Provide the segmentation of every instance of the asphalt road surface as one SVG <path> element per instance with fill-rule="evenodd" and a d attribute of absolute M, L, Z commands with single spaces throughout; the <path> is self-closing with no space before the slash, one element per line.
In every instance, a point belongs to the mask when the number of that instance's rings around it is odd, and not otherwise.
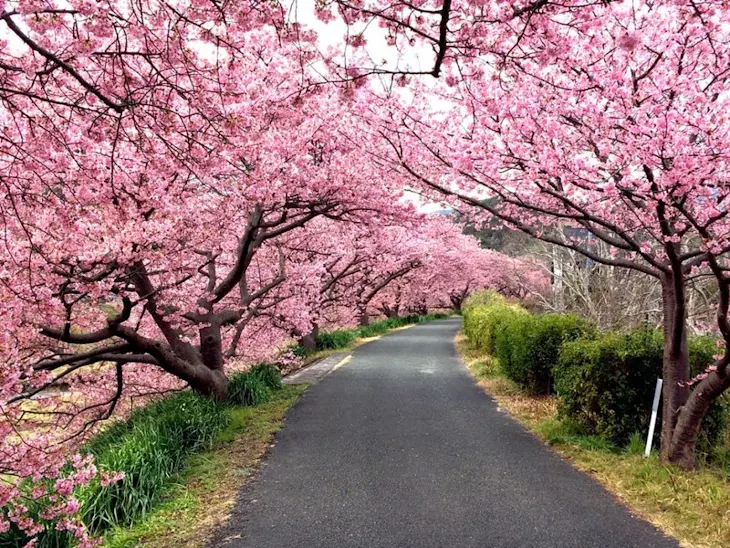
<path fill-rule="evenodd" d="M 572 547 L 578 548 L 675 547 L 679 545 L 642 520 L 634 517 L 595 481 L 571 467 L 505 414 L 477 386 L 457 356 L 452 342 L 461 324 L 457 318 L 424 324 L 399 331 L 356 349 L 351 361 L 310 388 L 290 413 L 260 474 L 245 488 L 228 527 L 216 538 L 213 545 L 246 548 L 423 548 Z"/>

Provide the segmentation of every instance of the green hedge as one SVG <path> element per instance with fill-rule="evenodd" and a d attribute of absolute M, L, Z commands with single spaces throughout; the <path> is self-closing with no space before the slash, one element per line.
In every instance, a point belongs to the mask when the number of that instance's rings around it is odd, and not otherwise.
<path fill-rule="evenodd" d="M 641 330 L 628 333 L 599 334 L 589 323 L 575 316 L 555 314 L 534 315 L 493 295 L 486 295 L 467 303 L 464 308 L 464 332 L 473 344 L 497 358 L 500 370 L 528 393 L 539 394 L 557 393 L 559 414 L 588 434 L 601 436 L 620 446 L 626 444 L 634 433 L 645 434 L 648 429 L 649 414 L 657 377 L 662 371 L 663 349 L 662 332 L 655 330 Z M 727 431 L 730 404 L 727 396 L 713 406 L 703 422 L 698 443 L 699 454 L 711 455 Z M 712 363 L 716 347 L 712 337 L 694 337 L 689 340 L 691 373 L 695 376 Z M 658 437 L 661 428 L 660 423 L 656 429 Z M 486 302 L 491 304 L 483 305 L 475 303 Z"/>
<path fill-rule="evenodd" d="M 602 435 L 619 445 L 626 445 L 633 433 L 647 433 L 652 401 L 657 377 L 662 374 L 663 338 L 661 331 L 646 329 L 623 334 L 609 333 L 593 340 L 579 340 L 567 343 L 562 348 L 558 364 L 555 369 L 556 389 L 559 396 L 559 414 L 581 425 L 588 433 Z M 718 443 L 725 430 L 727 411 L 724 402 L 718 402 L 711 409 L 702 424 L 698 447 L 700 453 L 709 454 Z M 690 362 L 693 375 L 702 371 L 712 363 L 716 347 L 711 337 L 695 337 L 690 339 Z M 656 430 L 658 438 L 661 429 L 661 416 Z"/>
<path fill-rule="evenodd" d="M 532 315 L 518 306 L 508 303 L 503 299 L 487 293 L 485 297 L 479 293 L 479 298 L 468 302 L 464 309 L 464 331 L 468 338 L 478 347 L 495 356 L 503 373 L 515 382 L 527 392 L 533 394 L 551 394 L 553 386 L 553 369 L 558 360 L 561 345 L 566 341 L 594 334 L 594 328 L 586 321 L 574 316 L 554 314 Z M 487 306 L 475 304 L 483 301 L 492 302 Z"/>
<path fill-rule="evenodd" d="M 464 303 L 462 307 L 462 314 L 465 310 L 477 308 L 485 308 L 500 304 L 505 304 L 507 301 L 502 295 L 495 291 L 489 289 L 475 292 L 471 294 Z"/>
<path fill-rule="evenodd" d="M 496 336 L 500 326 L 504 322 L 512 321 L 517 315 L 526 316 L 528 313 L 519 307 L 505 303 L 500 303 L 492 306 L 484 307 L 471 307 L 463 310 L 464 324 L 464 331 L 468 338 L 477 346 L 481 349 L 491 354 L 497 354 L 496 341 Z"/>
<path fill-rule="evenodd" d="M 511 313 L 496 327 L 495 341 L 496 353 L 500 368 L 505 375 L 514 381 L 528 393 L 538 395 L 552 394 L 554 382 L 553 370 L 558 361 L 561 347 L 565 342 L 592 335 L 595 329 L 587 322 L 575 316 L 555 314 L 535 315 L 524 313 Z"/>

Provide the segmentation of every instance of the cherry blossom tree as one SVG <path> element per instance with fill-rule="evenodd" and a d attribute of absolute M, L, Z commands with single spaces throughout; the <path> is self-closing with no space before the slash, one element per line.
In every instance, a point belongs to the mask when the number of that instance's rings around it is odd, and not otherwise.
<path fill-rule="evenodd" d="M 309 349 L 314 349 L 315 341 L 321 327 L 329 329 L 350 325 L 354 323 L 357 297 L 354 290 L 356 281 L 366 268 L 372 268 L 375 260 L 382 254 L 395 258 L 401 250 L 397 247 L 388 249 L 376 243 L 390 231 L 407 227 L 417 231 L 426 218 L 417 212 L 411 203 L 395 200 L 380 205 L 375 216 L 367 218 L 361 216 L 358 222 L 347 222 L 321 217 L 307 224 L 303 229 L 292 232 L 278 241 L 278 249 L 284 254 L 287 273 L 284 281 L 272 294 L 277 302 L 276 306 L 259 312 L 270 329 L 274 329 Z"/>
<path fill-rule="evenodd" d="M 463 227 L 443 217 L 439 216 L 430 222 L 430 232 L 424 246 L 426 250 L 421 255 L 422 266 L 409 272 L 386 287 L 377 297 L 374 307 L 388 317 L 402 313 L 424 313 L 430 309 L 447 309 L 460 310 L 467 297 L 476 290 L 492 289 L 509 298 L 533 301 L 540 295 L 545 296 L 549 291 L 549 279 L 543 270 L 528 257 L 514 258 L 499 252 L 481 248 L 477 238 L 463 234 Z"/>
<path fill-rule="evenodd" d="M 665 337 L 662 454 L 669 460 L 687 467 L 695 465 L 694 446 L 700 422 L 710 405 L 730 384 L 730 332 L 728 328 L 727 223 L 727 111 L 728 12 L 723 2 L 678 2 L 660 6 L 639 0 L 585 9 L 520 41 L 508 63 L 499 55 L 470 61 L 483 66 L 471 73 L 477 76 L 458 78 L 454 71 L 439 93 L 453 101 L 446 112 L 430 112 L 405 106 L 398 115 L 392 109 L 382 135 L 389 144 L 391 156 L 419 186 L 469 205 L 541 240 L 571 249 L 599 263 L 632 269 L 657 279 L 661 283 Z M 697 276 L 712 276 L 721 295 L 716 317 L 723 348 L 718 361 L 690 388 L 687 342 L 687 282 Z"/>
<path fill-rule="evenodd" d="M 88 482 L 97 472 L 81 461 L 72 476 L 65 475 L 66 456 L 94 430 L 96 423 L 126 410 L 132 401 L 189 386 L 205 395 L 224 399 L 227 386 L 226 366 L 261 339 L 260 317 L 283 302 L 277 292 L 287 278 L 287 261 L 280 241 L 317 218 L 362 223 L 399 200 L 403 184 L 363 160 L 361 149 L 341 129 L 353 125 L 347 89 L 316 86 L 307 65 L 315 54 L 306 34 L 282 23 L 280 10 L 270 3 L 238 3 L 223 10 L 215 3 L 106 2 L 0 2 L 0 209 L 3 237 L 0 247 L 0 299 L 4 303 L 0 341 L 0 411 L 0 472 L 20 479 L 0 486 L 0 501 L 14 510 L 6 517 L 32 537 L 38 528 L 18 487 L 22 477 L 37 482 L 36 500 L 57 500 L 43 515 L 87 538 L 73 515 L 79 506 L 67 497 L 70 487 Z M 52 495 L 40 489 L 49 478 L 60 485 Z M 59 387 L 73 391 L 74 399 L 59 395 Z"/>
<path fill-rule="evenodd" d="M 364 315 L 393 317 L 458 306 L 472 291 L 489 287 L 514 297 L 524 297 L 545 289 L 548 284 L 543 272 L 531 263 L 481 248 L 474 237 L 464 235 L 461 227 L 445 216 L 418 214 L 411 205 L 402 203 L 381 212 L 371 224 L 333 222 L 327 219 L 319 219 L 283 240 L 281 246 L 287 258 L 287 279 L 276 291 L 283 304 L 265 313 L 272 326 L 312 350 L 320 329 L 332 329 L 359 323 Z"/>

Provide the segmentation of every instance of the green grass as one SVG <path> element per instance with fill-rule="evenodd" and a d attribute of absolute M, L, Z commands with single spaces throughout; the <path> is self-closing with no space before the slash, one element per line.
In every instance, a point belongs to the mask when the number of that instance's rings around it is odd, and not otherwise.
<path fill-rule="evenodd" d="M 354 329 L 340 329 L 329 332 L 323 332 L 316 337 L 316 346 L 317 350 L 335 350 L 349 347 L 358 337 L 358 332 Z"/>
<path fill-rule="evenodd" d="M 129 527 L 119 527 L 112 530 L 106 535 L 104 545 L 108 548 L 128 548 L 142 546 L 153 548 L 205 546 L 213 530 L 224 522 L 234 504 L 238 492 L 246 480 L 253 472 L 260 457 L 266 453 L 274 433 L 281 427 L 285 413 L 297 400 L 307 386 L 286 386 L 274 393 L 268 402 L 254 407 L 236 406 L 227 408 L 228 426 L 218 434 L 211 449 L 190 457 L 183 472 L 173 479 L 160 495 L 160 503 L 150 512 Z"/>
<path fill-rule="evenodd" d="M 74 492 L 81 504 L 81 518 L 92 533 L 98 535 L 114 526 L 132 523 L 150 511 L 160 501 L 160 494 L 169 483 L 184 467 L 189 456 L 208 449 L 227 426 L 230 420 L 225 405 L 199 396 L 189 390 L 151 403 L 135 411 L 126 420 L 115 422 L 82 447 L 80 452 L 94 456 L 96 466 L 102 471 L 125 472 L 125 479 L 103 488 L 98 478 Z M 70 534 L 49 526 L 37 536 L 38 548 L 54 548 L 74 545 Z M 14 528 L 0 535 L 0 546 L 24 545 L 29 539 Z"/>
<path fill-rule="evenodd" d="M 113 536 L 125 539 L 131 534 L 127 527 L 159 527 L 159 520 L 165 521 L 166 512 L 175 515 L 194 506 L 188 490 L 178 491 L 181 486 L 193 482 L 202 488 L 211 489 L 216 486 L 222 465 L 241 473 L 238 462 L 255 461 L 265 450 L 269 438 L 278 427 L 284 412 L 296 399 L 301 390 L 283 386 L 279 372 L 273 365 L 257 364 L 249 371 L 234 375 L 230 380 L 228 401 L 222 403 L 202 397 L 191 391 L 186 391 L 163 398 L 134 411 L 128 418 L 113 423 L 83 446 L 80 451 L 93 455 L 98 468 L 103 471 L 124 472 L 123 480 L 103 488 L 98 479 L 87 486 L 77 489 L 75 494 L 82 504 L 80 517 L 94 535 L 105 535 L 111 528 L 116 530 Z M 49 526 L 37 538 L 38 548 L 64 548 L 75 544 L 69 534 Z M 8 532 L 0 534 L 0 546 L 23 546 L 29 539 L 18 528 L 11 528 Z M 236 446 L 236 457 L 225 463 L 218 448 Z M 244 447 L 239 443 L 239 435 L 248 438 Z M 237 485 L 236 481 L 226 478 L 226 485 Z"/>
<path fill-rule="evenodd" d="M 109 428 L 90 443 L 84 449 L 94 455 L 97 466 L 102 470 L 124 471 L 126 475 L 122 481 L 105 488 L 95 482 L 80 491 L 79 496 L 83 503 L 83 520 L 92 531 L 100 532 L 119 524 L 128 524 L 149 511 L 158 501 L 161 490 L 184 466 L 187 457 L 210 447 L 215 439 L 226 426 L 229 418 L 223 405 L 189 392 L 185 392 L 148 405 L 132 414 L 128 420 L 119 422 Z"/>
<path fill-rule="evenodd" d="M 641 434 L 634 434 L 626 447 L 617 447 L 603 437 L 586 435 L 576 425 L 558 419 L 555 399 L 551 396 L 528 396 L 512 382 L 501 375 L 496 360 L 474 346 L 462 335 L 458 335 L 456 344 L 462 358 L 482 388 L 496 400 L 501 408 L 508 412 L 579 469 L 591 474 L 630 508 L 668 534 L 675 537 L 686 547 L 711 548 L 730 545 L 730 486 L 727 473 L 718 468 L 705 467 L 696 471 L 684 471 L 661 462 L 654 452 L 649 458 L 643 458 L 644 440 Z"/>

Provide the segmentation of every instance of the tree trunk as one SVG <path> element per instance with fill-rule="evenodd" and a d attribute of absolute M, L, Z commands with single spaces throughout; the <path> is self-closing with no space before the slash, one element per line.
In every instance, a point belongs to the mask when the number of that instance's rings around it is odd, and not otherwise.
<path fill-rule="evenodd" d="M 553 300 L 553 307 L 556 312 L 563 312 L 565 309 L 565 295 L 563 279 L 563 269 L 561 253 L 562 252 L 554 245 L 551 251 L 552 256 L 551 269 L 551 280 Z"/>
<path fill-rule="evenodd" d="M 462 307 L 465 297 L 459 294 L 450 294 L 450 299 L 452 306 L 453 310 L 457 313 L 461 311 Z"/>
<path fill-rule="evenodd" d="M 316 324 L 314 324 L 310 332 L 303 336 L 299 339 L 298 344 L 304 348 L 309 351 L 315 351 L 317 348 L 317 338 L 319 334 L 319 326 Z"/>
<path fill-rule="evenodd" d="M 685 469 L 693 469 L 696 465 L 696 443 L 702 421 L 712 405 L 730 385 L 730 377 L 725 367 L 712 372 L 696 386 L 680 412 L 675 428 L 668 457 L 669 461 Z"/>
<path fill-rule="evenodd" d="M 224 402 L 227 398 L 228 379 L 221 369 L 216 371 L 209 371 L 207 375 L 202 375 L 189 381 L 190 387 L 203 396 Z"/>
<path fill-rule="evenodd" d="M 684 281 L 675 279 L 672 275 L 667 275 L 661 279 L 664 321 L 663 326 L 664 341 L 663 364 L 663 394 L 661 444 L 661 457 L 666 460 L 671 460 L 670 456 L 674 432 L 681 408 L 686 403 L 689 396 L 689 389 L 686 384 L 690 379 L 689 356 L 688 351 Z"/>
<path fill-rule="evenodd" d="M 210 371 L 200 371 L 198 375 L 188 381 L 192 388 L 207 397 L 211 397 L 221 401 L 226 399 L 228 382 L 224 372 L 224 364 L 222 346 L 221 327 L 216 324 L 212 324 L 199 330 L 201 358 L 203 362 L 202 366 Z"/>

